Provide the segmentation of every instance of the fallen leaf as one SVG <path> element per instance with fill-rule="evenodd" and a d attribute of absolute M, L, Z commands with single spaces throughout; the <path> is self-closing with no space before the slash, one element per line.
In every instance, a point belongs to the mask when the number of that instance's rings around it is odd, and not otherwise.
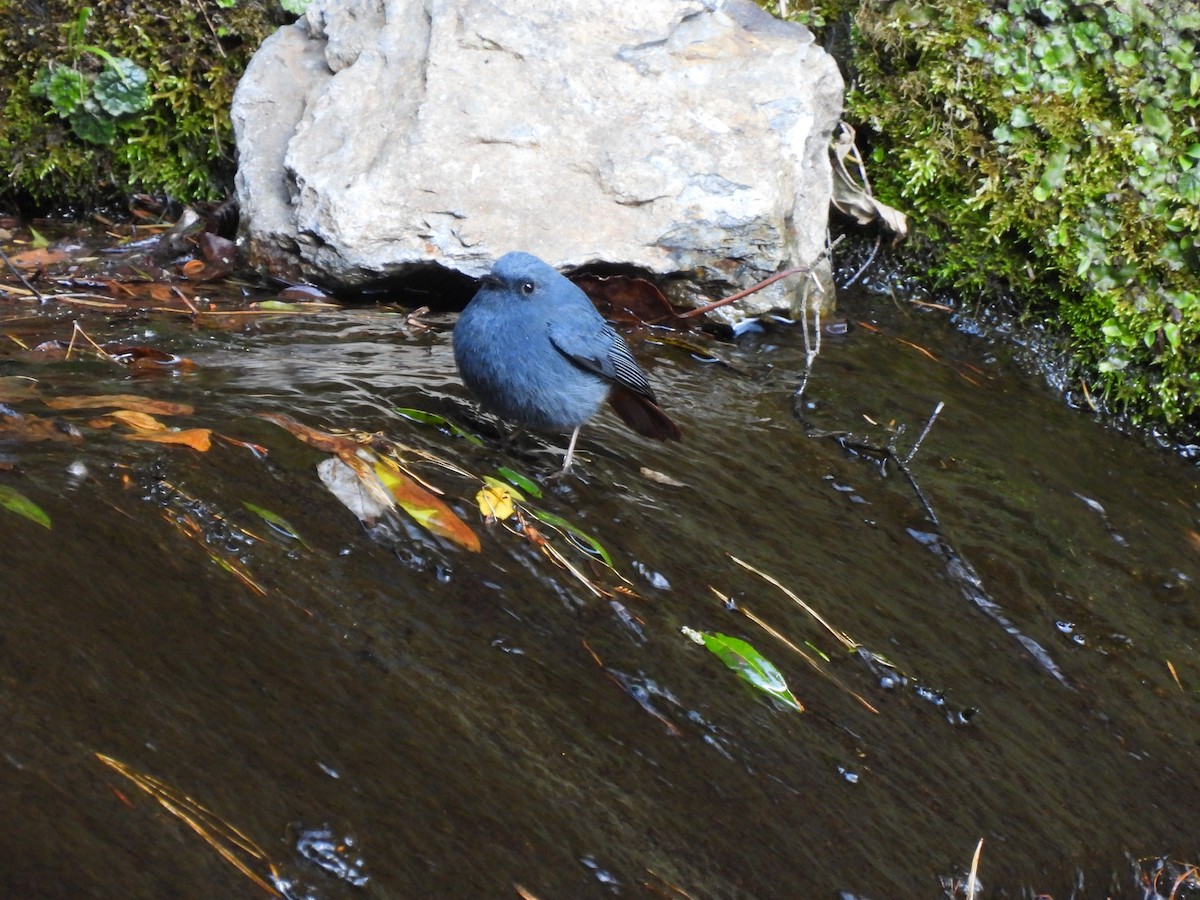
<path fill-rule="evenodd" d="M 616 570 L 612 558 L 600 542 L 562 517 L 537 508 L 529 507 L 527 511 L 541 522 L 560 529 L 587 545 L 585 549 L 599 557 L 610 568 Z"/>
<path fill-rule="evenodd" d="M 0 380 L 0 402 L 10 402 L 29 399 L 37 397 L 37 383 L 34 379 L 22 376 L 2 376 Z"/>
<path fill-rule="evenodd" d="M 411 421 L 441 427 L 454 436 L 463 438 L 473 445 L 483 447 L 484 443 L 481 439 L 442 415 L 412 408 L 393 408 L 394 412 Z"/>
<path fill-rule="evenodd" d="M 277 424 L 305 443 L 318 449 L 327 452 L 353 456 L 357 451 L 359 443 L 344 435 L 335 435 L 306 425 L 285 414 L 275 413 L 260 413 L 259 417 Z"/>
<path fill-rule="evenodd" d="M 746 641 L 719 633 L 699 632 L 684 626 L 682 632 L 695 642 L 703 645 L 729 668 L 754 687 L 799 712 L 803 712 L 804 708 L 791 692 L 779 670 Z"/>
<path fill-rule="evenodd" d="M 542 498 L 542 492 L 538 485 L 525 476 L 510 468 L 502 466 L 496 469 L 497 473 L 509 483 L 535 498 Z"/>
<path fill-rule="evenodd" d="M 112 407 L 116 408 L 141 411 L 153 415 L 192 415 L 195 408 L 188 404 L 158 400 L 138 395 L 95 395 L 74 397 L 65 396 L 44 398 L 45 404 L 54 409 L 86 409 Z"/>
<path fill-rule="evenodd" d="M 52 250 L 42 247 L 19 253 L 9 257 L 9 262 L 18 268 L 29 269 L 44 268 L 63 261 L 69 258 L 69 254 L 60 250 Z"/>
<path fill-rule="evenodd" d="M 375 474 L 388 489 L 398 505 L 416 521 L 431 532 L 452 541 L 469 550 L 477 552 L 482 548 L 479 539 L 472 529 L 441 500 L 403 472 L 396 464 L 385 458 L 379 458 L 374 467 Z"/>
<path fill-rule="evenodd" d="M 152 432 L 165 431 L 167 426 L 149 414 L 133 410 L 116 410 L 107 414 L 106 417 L 120 422 L 141 432 Z"/>
<path fill-rule="evenodd" d="M 188 359 L 153 348 L 137 346 L 133 347 L 122 347 L 107 352 L 118 362 L 129 367 L 134 374 L 157 374 L 176 371 L 189 371 L 196 368 L 195 363 Z"/>
<path fill-rule="evenodd" d="M 481 513 L 489 520 L 505 520 L 511 517 L 515 511 L 515 502 L 519 502 L 522 498 L 508 485 L 493 478 L 485 478 L 485 485 L 477 493 L 475 498 Z"/>
<path fill-rule="evenodd" d="M 207 428 L 195 428 L 175 431 L 171 430 L 152 432 L 142 432 L 122 436 L 127 440 L 131 440 L 160 443 L 185 445 L 200 452 L 207 452 L 211 446 L 211 430 Z"/>
<path fill-rule="evenodd" d="M 38 441 L 42 440 L 65 441 L 79 441 L 84 438 L 76 426 L 58 418 L 43 418 L 32 415 L 24 415 L 0 403 L 0 434 L 7 440 Z"/>
<path fill-rule="evenodd" d="M 0 485 L 0 507 L 8 510 L 48 529 L 52 528 L 50 517 L 36 504 L 23 494 L 8 486 Z"/>
<path fill-rule="evenodd" d="M 297 530 L 285 519 L 272 511 L 244 500 L 243 505 L 246 509 L 255 514 L 278 533 L 290 539 L 297 541 L 307 549 L 311 549 L 299 534 Z"/>
<path fill-rule="evenodd" d="M 846 166 L 846 159 L 859 163 L 861 159 L 855 143 L 855 132 L 847 123 L 841 123 L 841 129 L 829 148 L 833 159 L 833 190 L 831 204 L 843 213 L 854 218 L 858 224 L 863 225 L 878 221 L 884 229 L 901 239 L 907 235 L 908 229 L 907 218 L 904 213 L 877 200 L 851 176 Z"/>
<path fill-rule="evenodd" d="M 606 319 L 625 324 L 657 323 L 679 319 L 679 314 L 656 286 L 647 279 L 623 275 L 607 276 L 584 275 L 571 280 L 600 308 Z"/>
<path fill-rule="evenodd" d="M 371 526 L 396 506 L 393 498 L 376 479 L 365 482 L 358 472 L 339 457 L 333 456 L 322 461 L 317 467 L 318 476 L 327 489 L 365 525 Z"/>

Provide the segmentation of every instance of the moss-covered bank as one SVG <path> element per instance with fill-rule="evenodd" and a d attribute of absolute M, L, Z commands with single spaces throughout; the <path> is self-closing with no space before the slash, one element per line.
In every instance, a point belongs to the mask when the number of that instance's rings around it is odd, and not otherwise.
<path fill-rule="evenodd" d="M 1007 289 L 1031 315 L 1052 321 L 1069 338 L 1082 380 L 1117 413 L 1191 437 L 1200 414 L 1200 256 L 1195 245 L 1200 227 L 1200 61 L 1197 51 L 1200 7 L 1192 0 L 863 0 L 847 11 L 846 0 L 816 6 L 817 19 L 850 27 L 848 119 L 870 125 L 876 192 L 885 200 L 911 212 L 918 243 L 930 271 L 967 298 Z"/>
<path fill-rule="evenodd" d="M 146 190 L 186 200 L 216 198 L 229 192 L 236 163 L 228 111 L 234 87 L 255 48 L 279 24 L 271 18 L 274 5 L 254 0 L 208 0 L 171 4 L 145 0 L 97 0 L 49 3 L 35 2 L 0 3 L 0 149 L 0 201 L 3 205 L 60 203 L 89 204 Z M 103 94 L 106 80 L 128 95 L 137 84 L 123 60 L 144 73 L 147 104 L 113 102 Z M 47 70 L 60 73 L 48 96 L 45 87 Z"/>

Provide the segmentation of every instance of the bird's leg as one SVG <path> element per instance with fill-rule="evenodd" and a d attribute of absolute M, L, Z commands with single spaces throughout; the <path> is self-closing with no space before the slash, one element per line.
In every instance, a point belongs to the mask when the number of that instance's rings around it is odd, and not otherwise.
<path fill-rule="evenodd" d="M 576 426 L 571 436 L 567 450 L 564 459 L 564 463 L 558 477 L 566 475 L 570 469 L 573 459 L 573 455 L 577 440 L 582 426 Z"/>

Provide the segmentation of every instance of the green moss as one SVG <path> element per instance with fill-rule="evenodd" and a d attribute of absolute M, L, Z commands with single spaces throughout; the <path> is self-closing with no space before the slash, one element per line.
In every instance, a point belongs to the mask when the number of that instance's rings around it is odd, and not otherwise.
<path fill-rule="evenodd" d="M 0 4 L 0 66 L 7 75 L 0 85 L 0 203 L 23 197 L 38 203 L 93 203 L 142 191 L 164 194 L 180 200 L 216 199 L 230 192 L 235 165 L 228 109 L 238 78 L 259 42 L 274 29 L 268 3 L 245 0 L 227 9 L 213 0 L 179 4 L 168 10 L 148 0 L 93 0 L 88 4 L 77 2 L 58 4 Z M 30 91 L 48 64 L 71 67 L 90 77 L 102 72 L 106 61 L 88 46 L 131 60 L 147 73 L 152 102 L 147 110 L 115 119 L 116 136 L 110 145 L 89 144 L 57 113 L 49 100 Z M 80 28 L 81 12 L 87 5 L 93 9 Z"/>
<path fill-rule="evenodd" d="M 1001 291 L 1021 298 L 1027 312 L 1055 324 L 1069 339 L 1080 376 L 1116 410 L 1136 420 L 1188 429 L 1200 419 L 1200 257 L 1196 244 L 1200 229 L 1200 65 L 1200 7 L 1192 0 L 1167 3 L 1145 0 L 861 0 L 852 16 L 851 49 L 843 64 L 852 77 L 847 117 L 872 131 L 875 189 L 882 199 L 911 213 L 919 258 L 930 261 L 929 271 L 969 300 Z M 843 2 L 817 3 L 827 21 Z"/>

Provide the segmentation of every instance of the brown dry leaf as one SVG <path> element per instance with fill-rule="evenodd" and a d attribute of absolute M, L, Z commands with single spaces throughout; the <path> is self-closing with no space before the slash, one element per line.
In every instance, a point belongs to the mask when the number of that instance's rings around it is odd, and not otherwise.
<path fill-rule="evenodd" d="M 199 245 L 204 259 L 214 268 L 224 268 L 224 274 L 228 274 L 236 259 L 236 243 L 206 230 L 199 237 Z"/>
<path fill-rule="evenodd" d="M 152 348 L 140 346 L 118 348 L 110 351 L 110 355 L 120 363 L 128 366 L 134 374 L 161 374 L 178 371 L 188 371 L 196 369 L 196 365 L 189 359 L 171 354 Z"/>
<path fill-rule="evenodd" d="M 163 303 L 168 302 L 175 298 L 175 291 L 171 285 L 161 282 L 154 282 L 147 287 L 146 291 L 152 300 Z"/>
<path fill-rule="evenodd" d="M 200 452 L 207 452 L 211 446 L 211 429 L 205 428 L 194 428 L 176 431 L 141 432 L 122 436 L 127 440 L 186 445 Z"/>
<path fill-rule="evenodd" d="M 354 457 L 360 444 L 350 437 L 328 433 L 308 426 L 287 415 L 278 413 L 260 413 L 259 417 L 276 424 L 288 431 L 303 442 L 323 451 L 337 454 L 345 459 L 348 464 L 355 465 L 347 456 Z"/>
<path fill-rule="evenodd" d="M 75 426 L 56 418 L 52 419 L 28 415 L 5 415 L 0 412 L 0 436 L 6 440 L 39 441 L 43 440 L 62 441 L 80 441 L 84 438 Z"/>
<path fill-rule="evenodd" d="M 646 279 L 622 275 L 606 277 L 587 275 L 572 280 L 600 308 L 605 317 L 615 322 L 635 324 L 664 322 L 679 319 L 678 313 L 658 288 Z"/>
<path fill-rule="evenodd" d="M 47 267 L 64 261 L 69 258 L 69 254 L 60 250 L 51 250 L 47 248 L 38 248 L 22 252 L 9 257 L 10 263 L 18 268 L 33 269 Z"/>
<path fill-rule="evenodd" d="M 121 409 L 135 410 L 153 415 L 192 415 L 195 408 L 188 404 L 158 400 L 137 395 L 95 395 L 91 396 L 44 398 L 46 405 L 54 409 L 87 409 L 111 407 Z"/>

